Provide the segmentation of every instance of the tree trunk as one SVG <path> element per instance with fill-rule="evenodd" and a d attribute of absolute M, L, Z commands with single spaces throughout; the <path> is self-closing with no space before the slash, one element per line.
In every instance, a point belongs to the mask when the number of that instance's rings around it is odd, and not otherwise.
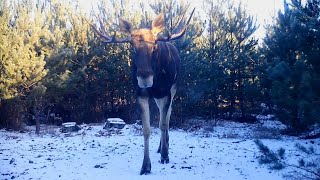
<path fill-rule="evenodd" d="M 230 105 L 230 111 L 229 118 L 232 119 L 232 116 L 234 112 L 235 107 L 235 103 L 234 88 L 234 75 L 235 77 L 234 72 L 235 74 L 234 70 L 231 71 L 230 86 L 230 102 L 231 100 Z"/>
<path fill-rule="evenodd" d="M 35 132 L 38 136 L 40 133 L 40 122 L 39 118 L 36 118 L 36 130 Z"/>
<path fill-rule="evenodd" d="M 38 136 L 40 133 L 40 120 L 39 113 L 37 109 L 37 105 L 36 102 L 33 108 L 35 118 L 36 124 L 36 130 L 35 132 Z"/>
<path fill-rule="evenodd" d="M 240 105 L 241 117 L 241 121 L 243 121 L 244 123 L 245 119 L 245 114 L 244 101 L 243 103 L 244 99 L 243 84 L 243 80 L 240 70 L 239 71 L 239 80 L 238 78 L 239 86 L 239 97 Z"/>
<path fill-rule="evenodd" d="M 51 113 L 51 108 L 49 106 L 46 117 L 46 122 L 44 123 L 48 125 L 50 113 Z"/>
<path fill-rule="evenodd" d="M 241 62 L 244 60 L 242 56 L 242 61 L 241 60 L 241 42 L 238 42 L 237 48 L 238 46 L 238 53 L 237 51 L 238 57 L 237 62 L 239 63 L 238 66 L 238 90 L 240 106 L 241 116 L 240 118 L 242 122 L 243 122 L 247 121 L 245 120 L 245 116 L 244 101 L 243 103 L 244 99 L 243 84 L 244 82 L 242 73 L 241 68 L 241 64 L 242 66 Z"/>

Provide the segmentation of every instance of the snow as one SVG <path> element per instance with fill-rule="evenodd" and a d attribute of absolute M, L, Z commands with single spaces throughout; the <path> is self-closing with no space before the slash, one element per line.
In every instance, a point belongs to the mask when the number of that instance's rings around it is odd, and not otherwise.
<path fill-rule="evenodd" d="M 150 140 L 150 155 L 152 163 L 152 170 L 150 175 L 139 175 L 143 157 L 143 138 L 140 127 L 136 125 L 127 125 L 121 130 L 107 131 L 102 129 L 102 124 L 82 125 L 82 129 L 75 133 L 60 133 L 58 127 L 48 127 L 43 130 L 40 136 L 35 135 L 33 126 L 27 133 L 8 132 L 0 129 L 0 179 L 82 179 L 181 179 L 248 179 L 273 180 L 282 179 L 287 170 L 276 171 L 268 169 L 267 165 L 260 165 L 257 158 L 260 154 L 258 149 L 254 142 L 256 136 L 253 131 L 263 129 L 270 129 L 271 122 L 264 119 L 265 123 L 255 124 L 241 124 L 221 121 L 210 132 L 206 132 L 202 129 L 190 132 L 170 129 L 170 147 L 169 152 L 170 164 L 159 164 L 160 156 L 156 151 L 159 144 L 160 132 L 158 128 L 152 128 L 152 134 Z M 299 153 L 295 149 L 295 144 L 312 145 L 310 140 L 302 140 L 291 137 L 280 137 L 274 138 L 271 133 L 270 138 L 263 137 L 262 142 L 272 149 L 276 150 L 282 147 L 286 149 L 291 162 L 297 162 Z M 320 149 L 320 139 L 316 139 L 311 142 L 315 149 Z"/>
<path fill-rule="evenodd" d="M 63 123 L 62 126 L 68 127 L 72 127 L 76 125 L 76 122 L 65 122 L 67 123 Z"/>
<path fill-rule="evenodd" d="M 109 118 L 106 120 L 110 123 L 123 124 L 125 124 L 124 120 L 123 120 L 119 118 Z"/>

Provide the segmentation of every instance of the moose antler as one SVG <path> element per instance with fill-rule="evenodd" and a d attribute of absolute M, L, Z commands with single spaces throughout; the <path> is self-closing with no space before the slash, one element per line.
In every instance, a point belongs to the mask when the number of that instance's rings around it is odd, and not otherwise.
<path fill-rule="evenodd" d="M 158 36 L 156 40 L 157 41 L 170 41 L 178 39 L 182 37 L 185 33 L 189 25 L 191 19 L 195 10 L 195 8 L 194 8 L 185 26 L 177 33 L 173 34 L 169 34 L 168 37 Z M 184 20 L 185 13 L 181 19 L 180 19 L 178 24 L 180 24 L 182 20 L 183 18 Z"/>
<path fill-rule="evenodd" d="M 96 16 L 97 19 L 99 20 L 100 30 L 97 29 L 96 26 L 91 23 L 87 20 L 87 21 L 91 26 L 95 32 L 99 37 L 102 42 L 107 43 L 130 43 L 132 42 L 132 38 L 129 36 L 128 36 L 124 38 L 117 38 L 116 35 L 116 31 L 115 31 L 113 36 L 112 37 L 108 35 L 106 31 L 102 21 L 101 18 L 100 18 Z"/>
<path fill-rule="evenodd" d="M 102 42 L 107 43 L 131 43 L 132 41 L 132 37 L 130 36 L 128 36 L 124 38 L 117 38 L 116 35 L 116 30 L 111 38 L 106 31 L 102 21 L 101 18 L 100 18 L 96 16 L 97 19 L 99 20 L 100 30 L 97 29 L 95 25 L 92 24 L 87 20 L 97 35 L 98 35 Z M 178 39 L 182 37 L 185 33 L 189 25 L 191 19 L 194 13 L 195 9 L 196 8 L 194 8 L 187 22 L 183 28 L 179 32 L 174 34 L 170 34 L 166 37 L 162 36 L 158 36 L 156 39 L 156 41 L 170 41 Z M 126 21 L 120 20 L 120 25 L 125 26 L 125 29 L 130 30 L 131 27 L 127 27 Z M 184 14 L 181 19 L 180 19 L 178 24 L 180 24 L 184 18 L 185 14 L 184 12 Z"/>

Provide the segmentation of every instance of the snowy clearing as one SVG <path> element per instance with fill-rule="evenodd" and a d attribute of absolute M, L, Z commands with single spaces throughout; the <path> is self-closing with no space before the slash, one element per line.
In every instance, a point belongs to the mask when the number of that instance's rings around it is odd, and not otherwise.
<path fill-rule="evenodd" d="M 139 127 L 132 125 L 126 125 L 122 131 L 112 133 L 102 129 L 102 124 L 96 125 L 82 125 L 80 132 L 66 134 L 60 133 L 58 127 L 52 127 L 42 131 L 42 136 L 35 136 L 33 129 L 25 133 L 8 132 L 0 129 L 0 179 L 74 179 L 78 180 L 85 179 L 201 179 L 264 179 L 271 180 L 283 179 L 283 174 L 288 173 L 291 169 L 286 169 L 278 171 L 268 169 L 267 165 L 260 165 L 257 158 L 260 154 L 254 140 L 258 138 L 271 149 L 276 150 L 283 146 L 286 150 L 288 161 L 293 163 L 297 162 L 301 153 L 295 147 L 296 142 L 307 146 L 312 145 L 316 150 L 320 149 L 320 139 L 308 140 L 301 140 L 297 138 L 277 136 L 277 129 L 282 128 L 281 124 L 267 123 L 250 125 L 226 122 L 221 122 L 209 132 L 202 129 L 191 132 L 180 130 L 170 130 L 170 147 L 169 152 L 170 164 L 159 164 L 160 155 L 156 151 L 159 144 L 160 132 L 158 128 L 153 128 L 150 140 L 150 155 L 152 163 L 152 170 L 150 175 L 139 175 L 143 157 L 143 137 Z"/>

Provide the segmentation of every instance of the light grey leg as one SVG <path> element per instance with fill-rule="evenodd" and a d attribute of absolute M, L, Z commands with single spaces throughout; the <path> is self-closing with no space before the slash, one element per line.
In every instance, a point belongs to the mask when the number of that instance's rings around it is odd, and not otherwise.
<path fill-rule="evenodd" d="M 140 173 L 140 175 L 145 174 L 149 174 L 151 171 L 151 163 L 149 153 L 149 147 L 150 129 L 150 121 L 149 102 L 149 97 L 138 97 L 138 104 L 140 105 L 142 112 L 141 116 L 143 125 L 144 143 L 144 157 L 142 167 Z"/>
<path fill-rule="evenodd" d="M 167 96 L 159 99 L 155 99 L 155 101 L 159 109 L 160 115 L 160 120 L 159 125 L 161 132 L 160 144 L 158 150 L 161 154 L 161 163 L 169 163 L 168 148 L 169 150 L 169 125 L 172 108 L 172 103 L 174 96 L 176 92 L 176 87 L 174 84 L 171 88 L 170 92 L 170 96 Z"/>

